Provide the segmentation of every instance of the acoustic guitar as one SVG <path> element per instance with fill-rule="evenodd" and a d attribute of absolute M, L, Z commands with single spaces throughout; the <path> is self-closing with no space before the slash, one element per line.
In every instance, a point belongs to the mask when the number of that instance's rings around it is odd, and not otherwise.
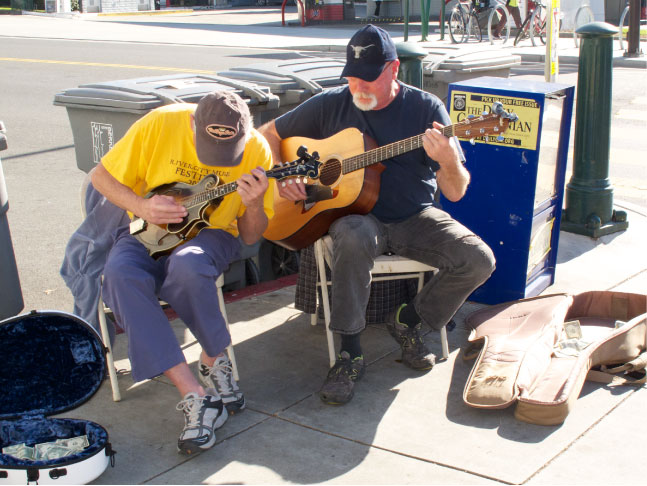
<path fill-rule="evenodd" d="M 377 202 L 380 184 L 380 175 L 385 167 L 380 162 L 422 147 L 422 134 L 380 147 L 375 148 L 375 142 L 355 128 L 349 128 L 341 131 L 331 137 L 319 140 L 302 137 L 290 137 L 281 141 L 281 155 L 283 160 L 291 160 L 297 152 L 302 160 L 309 160 L 315 168 L 315 176 L 308 176 L 311 180 L 306 189 L 308 196 L 306 200 L 294 202 L 277 196 L 274 205 L 275 215 L 262 236 L 290 250 L 298 250 L 310 245 L 327 232 L 332 222 L 341 217 L 350 214 L 368 214 Z M 444 127 L 441 131 L 446 137 L 456 136 L 469 139 L 482 138 L 487 142 L 489 134 L 501 137 L 511 121 L 517 121 L 517 115 L 505 111 L 501 103 L 495 102 L 490 113 L 464 120 L 456 124 Z M 317 150 L 304 156 L 307 147 Z"/>
<path fill-rule="evenodd" d="M 144 245 L 152 257 L 158 257 L 171 252 L 176 247 L 196 236 L 201 230 L 209 226 L 209 218 L 221 203 L 223 197 L 236 191 L 238 186 L 236 182 L 221 183 L 219 177 L 214 174 L 208 174 L 196 185 L 181 183 L 166 184 L 151 191 L 145 197 L 151 197 L 157 194 L 161 195 L 172 196 L 178 204 L 186 206 L 188 213 L 183 222 L 157 225 L 146 221 L 140 218 L 134 218 L 130 225 L 130 232 L 138 241 Z M 290 177 L 311 177 L 316 176 L 316 167 L 312 161 L 300 159 L 266 171 L 265 175 L 269 178 L 280 180 Z"/>

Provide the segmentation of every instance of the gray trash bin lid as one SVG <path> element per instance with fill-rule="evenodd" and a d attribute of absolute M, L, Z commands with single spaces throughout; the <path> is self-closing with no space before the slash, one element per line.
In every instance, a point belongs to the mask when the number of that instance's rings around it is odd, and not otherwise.
<path fill-rule="evenodd" d="M 289 90 L 301 89 L 311 96 L 321 92 L 323 88 L 346 84 L 345 80 L 340 77 L 345 64 L 345 60 L 334 58 L 301 58 L 254 64 L 233 68 L 227 71 L 219 72 L 219 75 L 252 82 L 260 85 L 269 87 L 272 93 L 281 94 Z"/>
<path fill-rule="evenodd" d="M 215 90 L 233 90 L 246 101 L 252 111 L 275 109 L 279 106 L 279 98 L 270 92 L 269 88 L 231 79 L 210 75 L 178 74 L 153 77 L 128 79 L 81 85 L 77 88 L 69 89 L 55 95 L 54 104 L 61 106 L 91 109 L 103 111 L 114 111 L 138 114 L 142 115 L 153 109 L 163 105 L 178 102 L 196 103 L 206 94 Z"/>
<path fill-rule="evenodd" d="M 285 112 L 325 89 L 345 84 L 347 80 L 340 78 L 345 62 L 344 60 L 333 58 L 301 58 L 246 65 L 217 73 L 221 76 L 238 80 L 242 80 L 266 87 L 273 93 L 279 96 L 281 112 Z"/>
<path fill-rule="evenodd" d="M 502 52 L 494 52 L 486 50 L 481 51 L 435 48 L 430 50 L 423 62 L 423 74 L 445 82 L 452 82 L 465 77 L 475 77 L 498 70 L 504 71 L 521 64 L 521 56 Z"/>

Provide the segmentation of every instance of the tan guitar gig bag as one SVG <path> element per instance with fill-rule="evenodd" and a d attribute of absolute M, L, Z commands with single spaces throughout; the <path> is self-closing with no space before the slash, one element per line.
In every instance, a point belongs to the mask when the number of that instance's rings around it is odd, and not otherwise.
<path fill-rule="evenodd" d="M 505 408 L 516 402 L 515 418 L 526 422 L 543 425 L 562 424 L 578 397 L 586 379 L 612 384 L 645 384 L 644 368 L 647 363 L 647 295 L 605 291 L 592 291 L 576 295 L 557 294 L 525 299 L 484 308 L 469 315 L 466 322 L 472 330 L 469 339 L 472 345 L 483 344 L 467 382 L 463 395 L 465 403 L 476 408 Z"/>

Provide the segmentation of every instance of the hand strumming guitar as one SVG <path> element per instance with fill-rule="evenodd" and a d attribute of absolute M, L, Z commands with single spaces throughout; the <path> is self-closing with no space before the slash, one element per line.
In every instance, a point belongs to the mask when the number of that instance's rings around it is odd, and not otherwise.
<path fill-rule="evenodd" d="M 296 201 L 305 200 L 307 196 L 305 186 L 307 185 L 300 178 L 294 179 L 292 178 L 287 180 L 279 182 L 277 187 L 280 196 L 291 201 Z"/>

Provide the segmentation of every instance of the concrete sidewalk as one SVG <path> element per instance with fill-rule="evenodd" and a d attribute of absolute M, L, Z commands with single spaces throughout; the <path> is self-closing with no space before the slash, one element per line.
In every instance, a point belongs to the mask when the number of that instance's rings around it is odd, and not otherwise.
<path fill-rule="evenodd" d="M 370 326 L 364 338 L 368 370 L 352 402 L 340 408 L 323 405 L 316 394 L 328 369 L 327 348 L 323 325 L 311 326 L 309 317 L 294 308 L 294 285 L 230 302 L 227 307 L 241 377 L 240 384 L 248 399 L 248 411 L 230 418 L 218 433 L 218 444 L 207 452 L 188 458 L 175 452 L 184 417 L 174 409 L 180 397 L 165 378 L 132 384 L 124 334 L 118 336 L 115 352 L 123 400 L 113 403 L 108 380 L 88 403 L 60 416 L 87 419 L 104 425 L 117 454 L 115 468 L 108 468 L 95 484 L 313 484 L 642 484 L 647 474 L 647 464 L 639 458 L 647 428 L 642 416 L 647 404 L 647 390 L 586 384 L 574 409 L 562 427 L 547 427 L 525 424 L 514 419 L 513 408 L 491 412 L 469 408 L 463 403 L 462 392 L 473 363 L 461 359 L 459 348 L 467 343 L 466 315 L 482 306 L 468 301 L 456 315 L 457 327 L 449 336 L 451 357 L 426 374 L 417 374 L 398 363 L 399 349 L 383 326 Z M 57 18 L 37 16 L 0 16 L 0 32 L 5 36 L 276 48 L 341 52 L 358 25 L 280 26 L 280 9 L 268 9 L 240 9 L 167 15 Z M 597 239 L 561 232 L 555 284 L 543 293 L 612 289 L 644 293 L 647 288 L 647 259 L 644 248 L 647 235 L 647 209 L 618 202 L 614 207 L 628 211 L 629 230 Z M 542 55 L 541 47 L 490 46 L 485 42 L 457 47 L 433 32 L 428 47 L 450 49 L 508 49 L 521 56 Z M 189 362 L 195 368 L 200 348 L 181 322 L 172 321 Z M 440 354 L 439 336 L 433 332 L 425 337 L 435 353 Z M 402 26 L 387 25 L 397 42 L 403 40 Z M 410 26 L 409 40 L 419 40 L 419 27 Z M 624 62 L 622 52 L 614 48 L 614 62 Z M 559 60 L 573 59 L 567 46 Z M 631 66 L 644 70 L 644 57 Z M 288 20 L 294 23 L 297 14 L 291 10 Z"/>
<path fill-rule="evenodd" d="M 624 387 L 613 389 L 587 382 L 571 414 L 562 426 L 534 426 L 515 420 L 512 408 L 494 411 L 471 409 L 463 403 L 462 392 L 473 363 L 462 361 L 459 348 L 467 343 L 466 316 L 483 305 L 467 302 L 457 314 L 457 328 L 449 334 L 450 358 L 425 374 L 416 373 L 396 362 L 400 351 L 383 326 L 371 326 L 364 334 L 368 372 L 358 385 L 355 398 L 343 407 L 327 407 L 315 395 L 328 369 L 326 340 L 322 324 L 310 326 L 310 316 L 294 309 L 294 285 L 231 302 L 227 306 L 241 378 L 240 384 L 248 399 L 248 411 L 230 418 L 218 433 L 218 445 L 201 455 L 187 458 L 176 453 L 175 443 L 182 426 L 182 415 L 174 410 L 180 396 L 164 377 L 134 385 L 130 377 L 124 335 L 119 335 L 115 352 L 123 400 L 115 404 L 107 380 L 92 400 L 80 408 L 62 415 L 97 421 L 109 430 L 111 443 L 117 451 L 116 464 L 95 481 L 99 484 L 199 484 L 302 484 L 319 483 L 362 484 L 639 484 L 645 480 L 647 463 L 627 457 L 627 451 L 641 451 L 647 425 L 640 417 L 647 406 L 647 390 Z M 596 239 L 561 232 L 555 284 L 543 293 L 609 289 L 642 293 L 647 289 L 647 263 L 644 250 L 647 233 L 647 215 L 643 208 L 627 207 L 629 230 Z M 180 321 L 174 320 L 174 328 L 193 368 L 198 360 L 199 346 Z M 440 353 L 439 336 L 432 332 L 425 337 L 436 354 Z"/>

